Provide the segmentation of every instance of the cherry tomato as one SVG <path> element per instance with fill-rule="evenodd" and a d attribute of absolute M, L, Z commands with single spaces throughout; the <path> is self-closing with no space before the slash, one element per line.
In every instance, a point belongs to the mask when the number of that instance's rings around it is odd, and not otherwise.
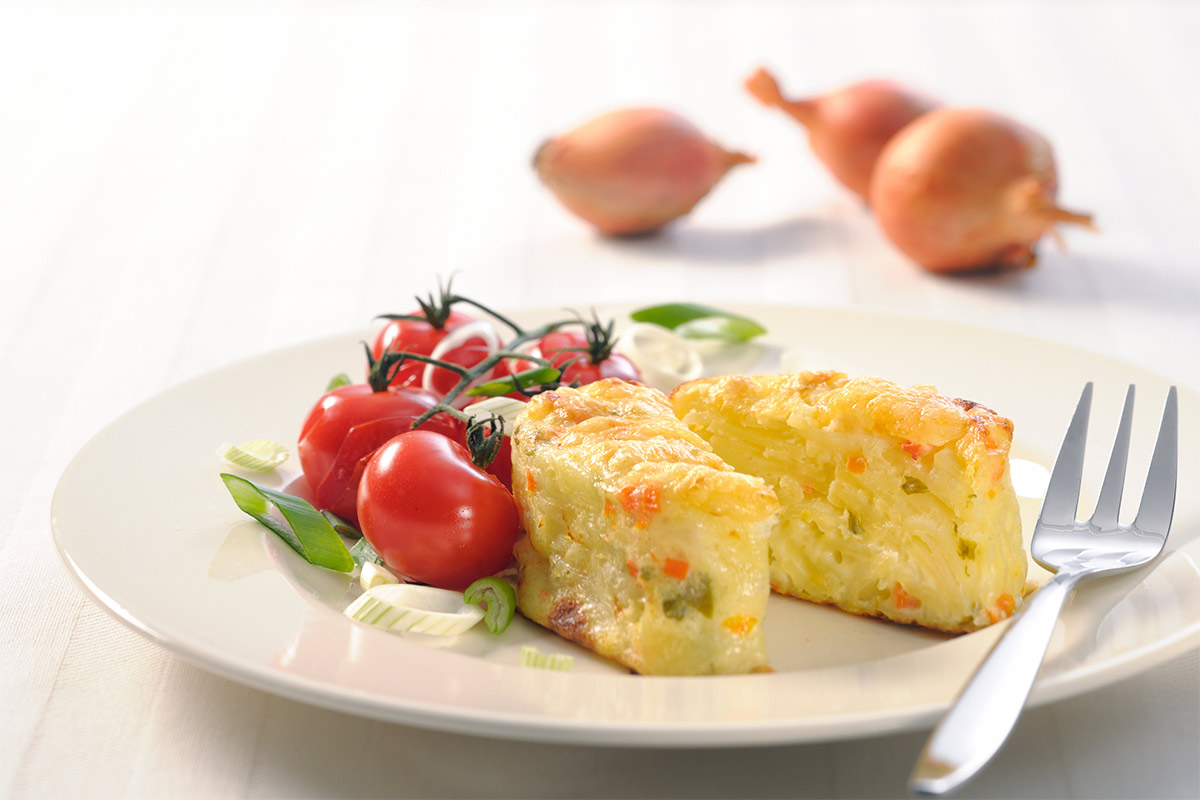
<path fill-rule="evenodd" d="M 403 351 L 426 355 L 431 355 L 440 342 L 454 329 L 464 324 L 475 321 L 474 317 L 452 309 L 442 327 L 436 327 L 427 321 L 409 320 L 390 320 L 378 333 L 372 346 L 373 358 L 379 359 L 385 350 Z M 474 366 L 488 356 L 490 352 L 484 339 L 480 337 L 474 337 L 438 356 L 441 360 L 468 367 Z M 422 387 L 422 380 L 427 364 L 413 360 L 402 365 L 391 382 L 391 386 L 405 386 Z M 457 385 L 460 376 L 446 369 L 434 367 L 431 377 L 431 386 L 440 397 Z M 412 315 L 423 316 L 423 312 L 417 311 Z"/>
<path fill-rule="evenodd" d="M 367 462 L 376 449 L 398 434 L 410 430 L 415 419 L 437 403 L 438 397 L 422 390 L 407 388 L 375 392 L 366 384 L 353 384 L 334 389 L 319 400 L 302 426 L 297 449 L 302 469 L 319 508 L 329 510 L 353 523 L 357 523 L 357 496 L 358 484 Z M 437 414 L 422 425 L 422 429 L 458 440 L 462 438 L 462 425 L 445 414 Z"/>
<path fill-rule="evenodd" d="M 505 436 L 495 457 L 485 470 L 496 478 L 511 492 L 512 488 L 512 466 L 511 437 Z"/>
<path fill-rule="evenodd" d="M 473 465 L 467 448 L 443 436 L 422 429 L 397 435 L 375 453 L 367 464 L 358 492 L 358 514 L 363 534 L 389 568 L 406 578 L 446 589 L 461 590 L 479 578 L 495 574 L 509 565 L 520 528 L 516 505 L 511 495 L 496 478 Z"/>
<path fill-rule="evenodd" d="M 585 384 L 605 378 L 617 378 L 636 381 L 641 379 L 640 373 L 630 360 L 622 354 L 611 350 L 606 343 L 598 346 L 589 340 L 585 333 L 577 331 L 556 331 L 545 336 L 540 340 L 539 348 L 543 357 L 550 359 L 554 366 L 559 367 L 565 364 L 560 381 L 564 384 L 578 383 Z"/>

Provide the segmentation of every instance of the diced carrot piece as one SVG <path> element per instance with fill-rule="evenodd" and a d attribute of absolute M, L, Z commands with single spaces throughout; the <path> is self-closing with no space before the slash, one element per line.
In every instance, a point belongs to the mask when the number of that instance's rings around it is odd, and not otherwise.
<path fill-rule="evenodd" d="M 634 561 L 632 559 L 627 560 L 626 565 L 630 575 L 636 578 L 639 574 L 639 570 L 637 566 Z"/>
<path fill-rule="evenodd" d="M 757 618 L 745 615 L 736 615 L 725 618 L 721 624 L 733 634 L 741 636 L 750 632 L 757 623 Z"/>
<path fill-rule="evenodd" d="M 688 574 L 690 566 L 688 562 L 673 558 L 668 557 L 663 564 L 663 571 L 667 576 L 681 580 L 685 580 Z"/>
<path fill-rule="evenodd" d="M 920 607 L 921 603 L 920 599 L 910 594 L 897 582 L 893 589 L 893 598 L 896 608 L 901 609 L 915 609 Z"/>
<path fill-rule="evenodd" d="M 901 448 L 906 452 L 915 460 L 919 457 L 927 454 L 933 450 L 932 445 L 916 443 L 906 440 L 901 444 Z"/>
<path fill-rule="evenodd" d="M 856 455 L 848 457 L 846 464 L 848 471 L 854 474 L 861 474 L 866 470 L 867 464 L 866 459 L 861 456 Z"/>
<path fill-rule="evenodd" d="M 997 609 L 994 611 L 990 608 L 985 609 L 991 623 L 995 623 L 1007 618 L 1011 617 L 1015 609 L 1015 600 L 1009 593 L 1003 593 L 997 597 L 995 605 Z"/>
<path fill-rule="evenodd" d="M 1006 615 L 1011 615 L 1015 609 L 1015 600 L 1009 593 L 1002 593 L 997 599 L 997 607 L 1004 611 Z"/>
<path fill-rule="evenodd" d="M 634 517 L 635 527 L 640 529 L 647 527 L 653 515 L 661 510 L 659 490 L 655 486 L 647 484 L 639 484 L 625 487 L 617 493 L 617 498 L 622 507 Z"/>
<path fill-rule="evenodd" d="M 526 470 L 526 485 L 527 489 L 530 493 L 535 492 L 536 488 L 536 483 L 533 474 L 531 470 Z"/>

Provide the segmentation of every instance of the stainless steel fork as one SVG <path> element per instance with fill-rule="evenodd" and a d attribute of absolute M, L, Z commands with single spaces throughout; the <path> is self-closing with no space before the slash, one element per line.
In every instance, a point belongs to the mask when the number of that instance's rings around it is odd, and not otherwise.
<path fill-rule="evenodd" d="M 1093 388 L 1090 382 L 1085 386 L 1056 461 L 1031 543 L 1033 559 L 1056 574 L 1033 594 L 935 728 L 910 777 L 909 790 L 920 795 L 940 795 L 960 787 L 990 760 L 1010 734 L 1032 688 L 1063 605 L 1077 583 L 1083 579 L 1126 571 L 1150 562 L 1163 550 L 1172 520 L 1176 490 L 1178 434 L 1178 405 L 1176 388 L 1170 388 L 1136 519 L 1128 526 L 1118 523 L 1129 444 L 1134 390 L 1130 385 L 1116 438 L 1093 516 L 1086 523 L 1075 520 Z"/>

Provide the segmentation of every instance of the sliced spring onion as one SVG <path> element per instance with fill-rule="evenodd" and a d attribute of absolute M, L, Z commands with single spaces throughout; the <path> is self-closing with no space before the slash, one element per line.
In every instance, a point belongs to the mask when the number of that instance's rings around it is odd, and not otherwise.
<path fill-rule="evenodd" d="M 332 512 L 327 510 L 322 510 L 322 514 L 338 534 L 344 537 L 352 539 L 359 539 L 362 535 L 360 531 L 350 523 Z"/>
<path fill-rule="evenodd" d="M 673 330 L 684 328 L 679 332 L 689 338 L 715 338 L 731 342 L 743 342 L 766 333 L 766 329 L 749 318 L 709 306 L 690 303 L 674 303 L 641 308 L 631 314 L 633 320 L 657 325 Z"/>
<path fill-rule="evenodd" d="M 379 585 L 400 583 L 399 578 L 384 566 L 369 562 L 364 562 L 361 567 L 359 582 L 364 591 Z"/>
<path fill-rule="evenodd" d="M 646 384 L 664 391 L 669 391 L 683 382 L 701 377 L 703 365 L 698 349 L 692 344 L 667 328 L 647 323 L 635 323 L 623 332 L 615 347 L 633 361 Z"/>
<path fill-rule="evenodd" d="M 358 540 L 350 549 L 350 554 L 354 563 L 360 566 L 371 563 L 383 566 L 384 562 L 364 536 Z"/>
<path fill-rule="evenodd" d="M 688 339 L 714 339 L 730 343 L 742 343 L 766 333 L 765 328 L 753 321 L 742 317 L 722 316 L 713 316 L 696 319 L 682 324 L 674 329 L 678 334 Z"/>
<path fill-rule="evenodd" d="M 466 391 L 467 396 L 481 396 L 485 397 L 502 396 L 515 391 L 519 388 L 526 388 L 550 383 L 560 378 L 560 371 L 554 367 L 544 366 L 521 371 L 502 378 L 475 385 Z"/>
<path fill-rule="evenodd" d="M 478 338 L 484 340 L 489 355 L 501 349 L 501 342 L 493 326 L 488 321 L 480 319 L 465 323 L 454 328 L 438 343 L 429 356 L 434 359 L 442 359 L 447 352 L 462 345 L 470 339 Z M 433 385 L 433 372 L 435 365 L 426 363 L 422 375 L 422 388 L 428 391 L 435 391 Z"/>
<path fill-rule="evenodd" d="M 330 379 L 324 391 L 329 392 L 346 385 L 350 385 L 352 382 L 351 378 L 345 373 L 338 373 Z"/>
<path fill-rule="evenodd" d="M 479 420 L 485 420 L 493 416 L 499 418 L 503 424 L 503 434 L 510 435 L 516 418 L 525 407 L 525 402 L 510 397 L 489 397 L 466 406 L 462 411 L 467 415 Z"/>
<path fill-rule="evenodd" d="M 486 577 L 474 581 L 464 592 L 464 602 L 475 605 L 486 604 L 486 612 L 484 621 L 487 628 L 494 634 L 502 633 L 509 625 L 514 617 L 517 601 L 515 591 L 507 580 L 497 577 Z"/>
<path fill-rule="evenodd" d="M 406 631 L 447 636 L 460 634 L 472 627 L 484 617 L 484 611 L 477 606 L 466 603 L 460 593 L 428 586 L 398 583 L 377 585 L 369 589 L 349 606 L 344 613 L 351 618 L 379 627 L 398 632 Z"/>
<path fill-rule="evenodd" d="M 288 449 L 282 445 L 273 441 L 260 439 L 248 441 L 239 446 L 223 442 L 217 450 L 218 457 L 232 465 L 252 471 L 270 471 L 283 464 L 290 455 Z"/>
<path fill-rule="evenodd" d="M 355 564 L 350 552 L 324 516 L 303 499 L 262 487 L 236 475 L 221 473 L 221 478 L 239 508 L 279 536 L 309 563 L 342 572 L 352 572 Z"/>
<path fill-rule="evenodd" d="M 529 645 L 524 645 L 521 650 L 520 665 L 526 667 L 544 669 L 567 672 L 573 664 L 573 657 L 565 654 L 543 654 L 534 647 Z"/>

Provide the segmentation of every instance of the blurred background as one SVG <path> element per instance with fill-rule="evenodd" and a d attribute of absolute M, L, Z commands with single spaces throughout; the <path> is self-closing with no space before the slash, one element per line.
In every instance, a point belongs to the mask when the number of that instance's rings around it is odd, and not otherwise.
<path fill-rule="evenodd" d="M 453 273 L 462 289 L 503 306 L 521 305 L 531 279 L 545 304 L 624 301 L 644 296 L 869 305 L 959 316 L 1039 333 L 1039 305 L 1061 303 L 1060 313 L 1112 316 L 1111 301 L 1083 308 L 1115 287 L 1133 353 L 1176 364 L 1197 334 L 1195 314 L 1176 315 L 1170 335 L 1138 340 L 1138 321 L 1164 310 L 1195 312 L 1198 298 L 1193 235 L 1200 157 L 1193 141 L 1199 118 L 1190 48 L 1200 30 L 1195 4 L 855 3 L 313 3 L 0 5 L 0 214 L 4 282 L 0 334 L 38 339 L 38 325 L 128 326 L 118 341 L 176 379 L 278 344 L 362 325 L 375 312 L 409 310 L 411 296 Z M 878 234 L 865 208 L 828 176 L 792 119 L 758 105 L 741 86 L 758 65 L 771 67 L 792 97 L 824 92 L 863 77 L 883 76 L 908 83 L 951 104 L 992 108 L 1026 121 L 1055 144 L 1064 205 L 1094 212 L 1102 234 L 1067 229 L 1065 251 L 1045 241 L 1042 270 L 952 282 L 920 275 Z M 649 241 L 600 240 L 541 188 L 529 163 L 540 142 L 608 109 L 631 105 L 677 109 L 725 147 L 757 154 L 760 163 L 733 171 L 688 219 Z M 168 354 L 153 351 L 164 327 L 186 341 L 222 336 L 227 346 Z"/>

